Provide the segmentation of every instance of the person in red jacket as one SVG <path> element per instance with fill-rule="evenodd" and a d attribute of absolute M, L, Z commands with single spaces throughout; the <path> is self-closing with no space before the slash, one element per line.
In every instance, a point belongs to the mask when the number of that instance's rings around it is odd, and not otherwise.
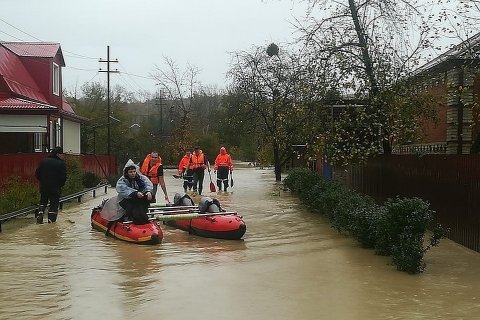
<path fill-rule="evenodd" d="M 219 191 L 222 191 L 222 183 L 224 187 L 225 192 L 229 186 L 228 179 L 229 172 L 233 172 L 233 166 L 232 161 L 230 156 L 227 152 L 225 147 L 221 147 L 220 152 L 217 156 L 215 160 L 214 167 L 214 173 L 217 173 L 217 184 Z"/>
<path fill-rule="evenodd" d="M 158 152 L 153 151 L 146 156 L 140 168 L 141 173 L 149 178 L 153 185 L 153 202 L 155 202 L 158 185 L 160 184 L 161 187 L 165 196 L 165 202 L 170 203 L 164 179 L 163 166 L 160 158 Z"/>
<path fill-rule="evenodd" d="M 191 190 L 193 186 L 193 173 L 191 169 L 190 168 L 190 164 L 192 153 L 190 150 L 187 150 L 185 155 L 183 157 L 179 163 L 178 168 L 178 174 L 183 177 L 184 181 L 183 184 L 184 192 L 187 192 L 187 187 L 189 191 L 190 190 Z"/>

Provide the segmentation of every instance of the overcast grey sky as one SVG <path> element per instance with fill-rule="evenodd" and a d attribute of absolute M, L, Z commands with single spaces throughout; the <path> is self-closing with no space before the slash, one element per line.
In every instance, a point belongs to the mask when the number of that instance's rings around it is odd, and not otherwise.
<path fill-rule="evenodd" d="M 73 89 L 76 83 L 79 86 L 88 81 L 106 82 L 106 73 L 97 73 L 100 67 L 106 70 L 106 65 L 98 62 L 99 58 L 106 59 L 107 45 L 110 45 L 110 59 L 118 59 L 120 63 L 113 63 L 112 67 L 124 73 L 111 75 L 111 83 L 121 85 L 131 91 L 145 90 L 155 92 L 155 81 L 146 78 L 154 69 L 155 65 L 162 65 L 164 55 L 174 59 L 182 69 L 187 62 L 201 69 L 199 80 L 205 84 L 213 84 L 223 88 L 230 58 L 230 52 L 249 49 L 254 45 L 267 45 L 272 42 L 283 43 L 294 39 L 294 30 L 291 24 L 295 17 L 301 17 L 305 12 L 306 5 L 288 0 L 83 0 L 2 0 L 0 15 L 0 41 L 36 41 L 57 42 L 61 44 L 66 63 L 63 75 L 64 88 Z"/>

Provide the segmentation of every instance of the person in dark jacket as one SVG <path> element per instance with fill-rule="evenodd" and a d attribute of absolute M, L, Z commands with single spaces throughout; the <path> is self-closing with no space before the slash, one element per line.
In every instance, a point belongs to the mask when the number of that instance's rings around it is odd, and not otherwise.
<path fill-rule="evenodd" d="M 48 222 L 51 223 L 56 221 L 58 213 L 59 201 L 62 187 L 64 186 L 67 178 L 66 165 L 64 159 L 63 149 L 57 146 L 51 150 L 49 156 L 41 161 L 35 172 L 35 175 L 39 182 L 40 198 L 40 202 L 39 207 L 36 212 L 36 217 L 37 223 L 43 223 L 43 217 L 49 201 L 50 203 L 48 213 Z"/>

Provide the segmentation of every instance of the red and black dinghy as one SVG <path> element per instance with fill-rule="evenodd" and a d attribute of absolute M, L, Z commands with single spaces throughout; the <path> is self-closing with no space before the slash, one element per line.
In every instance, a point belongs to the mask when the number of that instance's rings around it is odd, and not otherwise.
<path fill-rule="evenodd" d="M 92 209 L 91 218 L 91 222 L 92 228 L 100 231 L 115 238 L 129 242 L 139 244 L 152 245 L 161 243 L 163 236 L 163 232 L 160 226 L 156 220 L 152 219 L 147 224 L 137 225 L 130 221 L 123 221 L 120 217 L 124 214 L 118 214 L 116 217 L 110 213 L 114 207 L 116 211 L 116 196 L 107 201 L 105 201 L 99 206 Z M 111 206 L 107 205 L 111 202 Z M 110 206 L 110 210 L 106 208 Z"/>
<path fill-rule="evenodd" d="M 246 232 L 246 224 L 242 217 L 235 212 L 228 212 L 222 209 L 217 199 L 212 199 L 208 197 L 204 197 L 201 199 L 198 207 L 194 205 L 193 201 L 188 195 L 176 193 L 174 200 L 175 205 L 160 207 L 151 207 L 151 214 L 162 214 L 167 220 L 169 215 L 175 215 L 177 218 L 184 214 L 191 219 L 180 219 L 178 218 L 164 221 L 166 225 L 189 232 L 190 233 L 201 237 L 232 240 L 238 240 L 242 238 Z M 158 220 L 163 220 L 160 216 Z"/>

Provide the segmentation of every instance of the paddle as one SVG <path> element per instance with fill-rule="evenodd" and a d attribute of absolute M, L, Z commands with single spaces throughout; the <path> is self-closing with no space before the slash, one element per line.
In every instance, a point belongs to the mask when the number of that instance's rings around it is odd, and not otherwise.
<path fill-rule="evenodd" d="M 160 208 L 156 209 L 151 209 L 150 208 L 149 213 L 164 213 L 166 214 L 174 212 L 197 212 L 198 214 L 198 208 L 194 209 L 196 208 L 177 209 L 175 210 L 164 210 L 163 208 Z"/>
<path fill-rule="evenodd" d="M 203 214 L 195 213 L 171 214 L 162 215 L 162 214 L 155 213 L 156 217 L 155 218 L 160 221 L 184 220 L 187 220 L 199 218 L 212 216 L 223 215 L 237 215 L 237 212 L 218 212 L 216 213 L 207 213 Z"/>
<path fill-rule="evenodd" d="M 214 183 L 213 182 L 211 177 L 211 173 L 209 169 L 208 171 L 210 179 L 210 191 L 212 192 L 216 192 L 216 188 Z"/>
<path fill-rule="evenodd" d="M 231 175 L 230 184 L 232 188 L 234 185 L 233 174 L 232 170 L 230 170 L 230 177 Z"/>
<path fill-rule="evenodd" d="M 149 209 L 160 209 L 169 210 L 184 209 L 188 209 L 186 208 L 193 209 L 198 208 L 198 206 L 194 205 L 183 205 L 179 206 L 165 205 L 157 203 L 151 203 Z"/>

